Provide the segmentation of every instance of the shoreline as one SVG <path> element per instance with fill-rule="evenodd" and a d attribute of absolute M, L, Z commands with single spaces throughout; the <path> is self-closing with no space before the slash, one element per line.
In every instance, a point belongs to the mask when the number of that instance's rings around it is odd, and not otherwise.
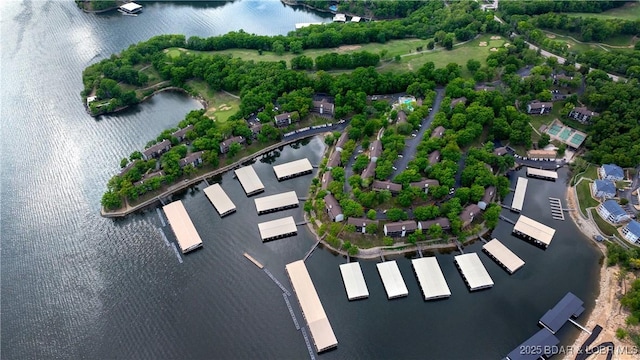
<path fill-rule="evenodd" d="M 170 91 L 181 92 L 185 94 L 193 99 L 197 101 L 203 106 L 205 110 L 208 108 L 208 103 L 201 94 L 196 95 L 198 96 L 192 94 L 188 91 L 183 88 L 174 86 L 169 86 L 167 87 L 163 87 L 153 91 L 151 94 L 144 96 L 136 103 L 119 107 L 111 111 L 102 112 L 97 114 L 92 114 L 90 111 L 88 106 L 85 106 L 88 114 L 94 118 L 99 116 L 106 115 L 115 114 L 136 105 L 139 105 L 156 95 L 163 92 Z M 159 83 L 151 86 L 157 86 L 162 83 Z"/>

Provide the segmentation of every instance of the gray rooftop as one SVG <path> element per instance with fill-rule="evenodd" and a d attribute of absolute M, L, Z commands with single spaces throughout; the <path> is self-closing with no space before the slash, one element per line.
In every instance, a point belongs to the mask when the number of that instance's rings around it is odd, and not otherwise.
<path fill-rule="evenodd" d="M 584 310 L 583 301 L 571 292 L 568 292 L 554 307 L 546 312 L 540 319 L 540 324 L 547 328 L 550 331 L 555 334 L 567 321 L 570 317 L 578 317 Z"/>

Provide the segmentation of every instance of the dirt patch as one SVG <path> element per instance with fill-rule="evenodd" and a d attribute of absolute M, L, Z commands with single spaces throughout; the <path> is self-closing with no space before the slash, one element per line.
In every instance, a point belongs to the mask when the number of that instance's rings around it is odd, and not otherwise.
<path fill-rule="evenodd" d="M 493 40 L 497 40 L 501 39 L 501 36 L 491 36 L 490 39 Z"/>
<path fill-rule="evenodd" d="M 571 45 L 570 44 L 566 44 L 567 46 L 567 48 L 571 48 Z"/>
<path fill-rule="evenodd" d="M 552 39 L 556 38 L 556 36 L 552 34 L 546 34 L 546 37 Z"/>
<path fill-rule="evenodd" d="M 489 49 L 491 50 L 490 51 L 494 52 L 498 51 L 498 49 L 494 47 Z"/>
<path fill-rule="evenodd" d="M 338 46 L 338 51 L 351 51 L 356 50 L 362 47 L 359 45 L 344 45 L 339 47 Z"/>
<path fill-rule="evenodd" d="M 483 41 L 479 43 L 480 48 L 481 47 L 485 47 L 488 46 L 488 43 L 485 41 Z"/>

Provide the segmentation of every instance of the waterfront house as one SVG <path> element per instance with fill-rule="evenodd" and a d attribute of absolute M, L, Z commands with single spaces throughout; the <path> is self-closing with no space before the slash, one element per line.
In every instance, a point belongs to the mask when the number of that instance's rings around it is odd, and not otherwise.
<path fill-rule="evenodd" d="M 312 112 L 318 113 L 322 115 L 331 115 L 331 117 L 334 113 L 334 104 L 329 102 L 325 99 L 323 98 L 322 100 L 318 101 L 313 101 L 312 104 Z"/>
<path fill-rule="evenodd" d="M 195 167 L 203 163 L 202 154 L 203 156 L 204 151 L 199 151 L 187 155 L 187 156 L 179 161 L 179 166 L 182 168 L 188 165 L 191 165 Z"/>
<path fill-rule="evenodd" d="M 369 155 L 372 162 L 376 162 L 379 157 L 381 156 L 382 152 L 382 144 L 380 140 L 373 140 L 375 141 L 371 142 L 370 149 L 370 153 Z"/>
<path fill-rule="evenodd" d="M 140 178 L 142 179 L 138 181 L 133 183 L 133 186 L 139 186 L 143 184 L 148 180 L 152 178 L 158 177 L 165 176 L 165 175 L 164 171 L 160 170 L 161 171 L 157 171 L 145 174 Z"/>
<path fill-rule="evenodd" d="M 480 207 L 476 204 L 471 204 L 464 208 L 461 214 L 460 213 L 460 218 L 462 221 L 462 226 L 463 228 L 468 226 L 472 223 L 475 218 L 481 211 Z"/>
<path fill-rule="evenodd" d="M 474 91 L 493 91 L 497 89 L 493 86 L 481 85 L 476 85 L 474 89 L 476 90 Z"/>
<path fill-rule="evenodd" d="M 622 234 L 626 240 L 627 239 L 630 243 L 640 244 L 640 223 L 634 220 L 632 220 L 621 230 Z"/>
<path fill-rule="evenodd" d="M 453 108 L 458 104 L 466 104 L 467 100 L 467 98 L 465 97 L 461 97 L 453 99 L 451 101 L 450 107 Z"/>
<path fill-rule="evenodd" d="M 366 179 L 373 178 L 375 175 L 376 163 L 372 161 L 373 162 L 370 162 L 363 172 L 362 171 L 361 177 L 364 181 Z"/>
<path fill-rule="evenodd" d="M 161 142 L 154 145 L 146 149 L 142 152 L 143 158 L 145 160 L 147 160 L 158 157 L 169 150 L 170 149 L 172 145 L 170 141 L 166 139 Z"/>
<path fill-rule="evenodd" d="M 178 139 L 179 142 L 181 142 L 185 139 L 187 132 L 193 129 L 193 125 L 190 124 L 184 128 L 178 130 L 173 133 L 172 136 Z"/>
<path fill-rule="evenodd" d="M 407 122 L 407 115 L 403 110 L 399 110 L 397 114 L 397 124 L 402 124 Z"/>
<path fill-rule="evenodd" d="M 601 198 L 610 199 L 615 197 L 617 193 L 616 191 L 616 187 L 614 182 L 610 180 L 595 180 L 592 186 L 593 193 L 595 197 Z"/>
<path fill-rule="evenodd" d="M 338 139 L 335 145 L 335 149 L 340 152 L 343 151 L 343 148 L 346 143 L 348 140 L 348 133 L 344 131 Z"/>
<path fill-rule="evenodd" d="M 444 217 L 440 217 L 432 220 L 422 221 L 418 221 L 418 229 L 423 233 L 427 233 L 428 230 L 434 225 L 438 225 L 444 230 L 449 230 L 450 228 L 450 222 L 448 218 Z"/>
<path fill-rule="evenodd" d="M 222 154 L 224 154 L 228 152 L 231 145 L 235 143 L 242 144 L 246 143 L 246 139 L 241 136 L 235 136 L 237 137 L 232 137 L 221 142 L 219 146 L 221 155 Z"/>
<path fill-rule="evenodd" d="M 321 181 L 322 181 L 321 185 L 321 189 L 326 190 L 328 186 L 333 180 L 332 176 L 331 171 L 327 171 L 323 173 Z"/>
<path fill-rule="evenodd" d="M 324 198 L 326 211 L 331 221 L 338 222 L 343 222 L 344 218 L 341 207 L 338 202 L 332 194 L 327 194 Z"/>
<path fill-rule="evenodd" d="M 137 161 L 133 160 L 135 161 L 133 161 L 129 163 L 123 168 L 121 170 L 119 174 L 121 177 L 126 174 L 135 166 Z"/>
<path fill-rule="evenodd" d="M 262 129 L 263 125 L 261 123 L 257 123 L 253 125 L 250 128 L 251 131 L 254 139 L 257 139 L 258 135 Z"/>
<path fill-rule="evenodd" d="M 333 151 L 328 160 L 327 165 L 326 165 L 328 169 L 331 169 L 340 165 L 341 161 L 341 153 L 337 151 Z"/>
<path fill-rule="evenodd" d="M 624 180 L 624 172 L 622 168 L 614 164 L 605 164 L 599 169 L 600 177 L 603 179 L 617 181 Z"/>
<path fill-rule="evenodd" d="M 600 204 L 596 209 L 598 213 L 604 219 L 611 223 L 616 224 L 631 219 L 628 213 L 614 200 L 607 200 Z"/>
<path fill-rule="evenodd" d="M 508 153 L 507 150 L 507 148 L 503 146 L 504 147 L 499 147 L 495 149 L 494 148 L 493 154 L 497 156 L 502 156 Z"/>
<path fill-rule="evenodd" d="M 541 102 L 537 100 L 535 100 L 527 104 L 527 112 L 528 114 L 537 115 L 542 115 L 550 113 L 552 111 L 553 103 L 551 102 Z"/>
<path fill-rule="evenodd" d="M 430 165 L 434 165 L 440 161 L 440 155 L 441 155 L 439 150 L 436 150 L 429 154 L 428 159 Z"/>
<path fill-rule="evenodd" d="M 435 186 L 439 186 L 439 182 L 438 180 L 430 179 L 426 179 L 416 182 L 411 182 L 410 185 L 412 187 L 416 187 L 424 190 L 425 194 L 427 194 L 429 190 L 429 188 Z"/>
<path fill-rule="evenodd" d="M 275 124 L 278 127 L 285 127 L 292 124 L 294 122 L 300 121 L 299 120 L 299 116 L 298 114 L 295 110 L 294 112 L 290 112 L 284 113 L 274 116 Z"/>
<path fill-rule="evenodd" d="M 487 205 L 493 201 L 496 191 L 496 187 L 494 186 L 488 186 L 485 190 L 483 197 L 481 200 L 483 202 L 487 204 Z"/>
<path fill-rule="evenodd" d="M 431 134 L 431 138 L 442 138 L 443 135 L 445 130 L 447 130 L 442 126 L 438 126 L 433 130 Z"/>
<path fill-rule="evenodd" d="M 393 195 L 397 195 L 402 189 L 402 185 L 400 184 L 393 183 L 389 181 L 383 181 L 375 180 L 372 185 L 372 189 L 376 191 L 389 190 Z"/>
<path fill-rule="evenodd" d="M 374 224 L 378 225 L 378 221 L 376 220 L 372 220 L 365 218 L 350 218 L 347 220 L 347 224 L 355 226 L 356 232 L 365 233 L 366 233 L 366 226 L 370 224 Z"/>
<path fill-rule="evenodd" d="M 585 107 L 576 107 L 570 111 L 568 115 L 568 117 L 572 118 L 584 124 L 591 122 L 592 118 L 600 115 L 599 114 L 599 113 L 591 111 Z"/>
<path fill-rule="evenodd" d="M 393 222 L 385 224 L 383 229 L 385 236 L 396 237 L 404 237 L 409 234 L 414 233 L 418 228 L 416 221 L 412 220 L 407 221 Z"/>

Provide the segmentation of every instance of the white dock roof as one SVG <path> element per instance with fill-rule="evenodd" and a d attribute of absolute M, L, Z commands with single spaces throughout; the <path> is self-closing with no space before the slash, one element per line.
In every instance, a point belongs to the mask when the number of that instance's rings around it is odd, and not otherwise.
<path fill-rule="evenodd" d="M 129 2 L 120 6 L 120 8 L 129 12 L 133 12 L 138 10 L 142 8 L 142 6 L 138 4 L 133 2 Z"/>
<path fill-rule="evenodd" d="M 168 221 L 172 228 L 182 252 L 182 253 L 186 253 L 199 247 L 202 246 L 202 241 L 185 208 L 181 200 L 179 200 L 163 206 L 163 209 Z"/>
<path fill-rule="evenodd" d="M 523 215 L 520 215 L 513 229 L 514 232 L 519 232 L 547 246 L 550 244 L 555 233 L 555 229 L 552 228 L 536 221 Z"/>
<path fill-rule="evenodd" d="M 255 171 L 251 165 L 234 170 L 236 175 L 247 195 L 259 192 L 264 190 L 264 186 Z"/>
<path fill-rule="evenodd" d="M 300 260 L 286 265 L 286 270 L 289 276 L 294 291 L 297 297 L 304 316 L 306 320 L 317 351 L 320 352 L 337 346 L 337 340 L 331 326 L 303 260 Z"/>
<path fill-rule="evenodd" d="M 396 261 L 394 260 L 392 261 L 387 261 L 382 263 L 378 263 L 377 267 L 389 299 L 406 296 L 408 295 L 408 290 L 397 265 Z"/>
<path fill-rule="evenodd" d="M 437 260 L 435 257 L 425 257 L 425 258 L 412 259 L 413 266 L 424 296 L 424 299 L 427 300 L 450 297 L 451 293 Z"/>
<path fill-rule="evenodd" d="M 236 206 L 235 205 L 219 184 L 214 184 L 204 189 L 205 194 L 211 202 L 221 216 L 225 215 L 236 210 Z"/>
<path fill-rule="evenodd" d="M 553 179 L 557 179 L 558 175 L 556 171 L 544 170 L 535 168 L 527 167 L 527 176 L 535 176 Z"/>
<path fill-rule="evenodd" d="M 522 209 L 524 202 L 526 192 L 528 183 L 528 178 L 519 177 L 517 183 L 516 188 L 513 199 L 511 209 L 520 212 Z"/>
<path fill-rule="evenodd" d="M 259 214 L 265 212 L 273 211 L 277 209 L 281 209 L 289 207 L 296 206 L 299 202 L 297 195 L 295 191 L 286 192 L 254 199 L 255 205 L 257 210 Z"/>
<path fill-rule="evenodd" d="M 349 300 L 352 300 L 366 298 L 370 295 L 369 294 L 359 262 L 351 262 L 353 263 L 342 264 L 339 266 L 347 294 Z"/>
<path fill-rule="evenodd" d="M 512 274 L 523 266 L 524 266 L 525 262 L 515 254 L 508 248 L 497 239 L 494 238 L 483 246 L 483 249 L 489 253 L 497 262 L 506 268 L 508 272 Z"/>
<path fill-rule="evenodd" d="M 456 256 L 454 258 L 462 274 L 466 281 L 468 286 L 471 291 L 492 287 L 494 284 L 489 274 L 476 253 L 469 253 Z"/>
<path fill-rule="evenodd" d="M 307 158 L 301 159 L 279 165 L 274 166 L 273 169 L 276 175 L 279 180 L 289 178 L 299 174 L 312 171 L 313 167 Z"/>
<path fill-rule="evenodd" d="M 292 233 L 296 233 L 297 229 L 294 218 L 291 216 L 287 217 L 265 222 L 258 224 L 260 234 L 263 241 L 280 237 Z"/>

